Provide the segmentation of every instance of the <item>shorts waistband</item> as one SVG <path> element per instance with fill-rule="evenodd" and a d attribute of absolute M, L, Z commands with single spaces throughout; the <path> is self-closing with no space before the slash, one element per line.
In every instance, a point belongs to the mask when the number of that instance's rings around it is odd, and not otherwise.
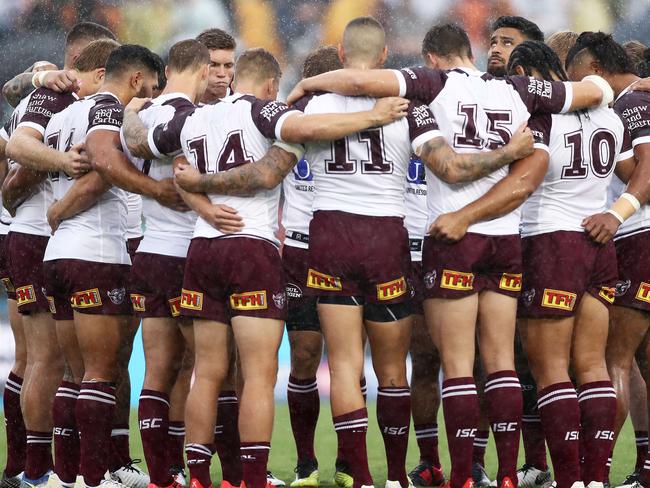
<path fill-rule="evenodd" d="M 309 235 L 307 234 L 302 233 L 298 232 L 290 231 L 285 233 L 285 237 L 293 240 L 301 242 L 307 244 L 309 244 Z"/>
<path fill-rule="evenodd" d="M 421 252 L 422 250 L 423 239 L 409 239 L 409 247 L 411 252 Z"/>

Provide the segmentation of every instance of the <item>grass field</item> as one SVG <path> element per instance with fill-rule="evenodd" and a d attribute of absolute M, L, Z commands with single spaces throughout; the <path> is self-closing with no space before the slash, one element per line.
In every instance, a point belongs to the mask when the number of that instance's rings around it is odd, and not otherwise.
<path fill-rule="evenodd" d="M 294 479 L 293 469 L 295 465 L 295 447 L 290 427 L 288 409 L 285 402 L 277 405 L 275 425 L 269 467 L 276 476 L 288 482 Z M 319 460 L 322 486 L 332 486 L 336 448 L 336 436 L 332 426 L 329 405 L 323 402 L 316 437 L 316 450 Z M 633 468 L 636 455 L 635 441 L 629 421 L 625 427 L 617 445 L 610 477 L 613 487 L 621 482 Z M 386 478 L 385 456 L 383 442 L 376 423 L 374 405 L 369 405 L 369 415 L 368 450 L 371 469 L 375 482 L 375 486 L 383 486 Z M 131 417 L 131 451 L 133 457 L 143 459 L 140 438 L 137 432 L 136 411 L 133 411 Z M 440 449 L 441 459 L 445 472 L 449 472 L 449 460 L 444 431 L 444 424 L 440 417 Z M 492 478 L 496 471 L 496 456 L 491 438 L 486 456 L 487 471 Z M 413 432 L 411 432 L 408 460 L 408 469 L 414 466 L 418 459 L 418 450 Z M 214 457 L 213 466 L 213 479 L 215 483 L 221 479 L 218 458 Z M 5 436 L 3 432 L 0 447 L 0 463 L 3 467 L 6 456 Z M 523 454 L 520 453 L 520 465 L 523 464 Z"/>

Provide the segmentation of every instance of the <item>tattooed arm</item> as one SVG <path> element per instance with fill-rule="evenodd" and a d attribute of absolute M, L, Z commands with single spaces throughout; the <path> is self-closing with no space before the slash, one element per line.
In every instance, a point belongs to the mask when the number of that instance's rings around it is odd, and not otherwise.
<path fill-rule="evenodd" d="M 158 157 L 151 151 L 148 139 L 148 130 L 140 118 L 138 113 L 142 106 L 133 107 L 133 100 L 125 109 L 122 129 L 124 138 L 128 149 L 131 154 L 142 159 L 155 159 Z M 135 100 L 147 100 L 145 99 L 134 99 Z"/>
<path fill-rule="evenodd" d="M 529 155 L 533 152 L 533 135 L 523 124 L 513 135 L 508 144 L 495 150 L 487 152 L 463 153 L 458 153 L 441 137 L 434 138 L 423 144 L 420 149 L 420 156 L 422 160 L 433 173 L 444 181 L 451 184 L 474 181 L 490 174 L 500 168 Z"/>
<path fill-rule="evenodd" d="M 176 180 L 180 187 L 191 192 L 212 193 L 226 195 L 249 195 L 259 190 L 275 188 L 293 168 L 297 162 L 297 157 L 294 153 L 286 151 L 274 144 L 261 159 L 253 163 L 244 165 L 225 172 L 210 174 L 202 174 L 188 164 L 181 164 L 175 165 L 175 174 Z"/>
<path fill-rule="evenodd" d="M 16 107 L 24 97 L 28 95 L 35 88 L 32 84 L 32 79 L 33 73 L 30 71 L 18 74 L 13 78 L 5 83 L 2 90 L 2 93 L 5 99 L 12 107 Z"/>

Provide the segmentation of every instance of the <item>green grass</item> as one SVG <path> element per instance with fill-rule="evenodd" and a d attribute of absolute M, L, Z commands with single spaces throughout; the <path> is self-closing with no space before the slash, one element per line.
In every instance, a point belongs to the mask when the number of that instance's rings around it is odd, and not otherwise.
<path fill-rule="evenodd" d="M 290 427 L 288 409 L 286 403 L 278 403 L 276 410 L 276 417 L 269 466 L 276 476 L 288 482 L 294 479 L 293 469 L 295 465 L 295 447 Z M 334 472 L 334 461 L 336 453 L 336 437 L 332 425 L 329 404 L 323 403 L 321 407 L 321 413 L 317 428 L 316 441 L 316 452 L 318 457 L 322 486 L 331 486 Z M 636 450 L 634 438 L 630 423 L 627 422 L 617 444 L 610 478 L 612 486 L 616 486 L 632 471 L 636 456 Z M 371 469 L 375 482 L 375 486 L 382 487 L 386 478 L 386 469 L 384 447 L 376 422 L 374 405 L 369 405 L 369 414 L 368 451 Z M 141 442 L 137 432 L 136 411 L 131 414 L 131 450 L 133 457 L 143 459 Z M 450 468 L 449 459 L 444 431 L 444 424 L 440 417 L 440 451 L 441 461 L 447 474 Z M 494 478 L 496 470 L 496 457 L 493 440 L 491 438 L 486 455 L 487 472 Z M 407 466 L 410 470 L 418 460 L 418 450 L 413 431 L 411 433 Z M 218 458 L 215 457 L 212 466 L 212 475 L 215 483 L 221 479 Z M 2 434 L 0 441 L 0 459 L 3 466 L 6 455 L 5 438 Z M 520 452 L 520 465 L 523 464 L 523 453 Z"/>

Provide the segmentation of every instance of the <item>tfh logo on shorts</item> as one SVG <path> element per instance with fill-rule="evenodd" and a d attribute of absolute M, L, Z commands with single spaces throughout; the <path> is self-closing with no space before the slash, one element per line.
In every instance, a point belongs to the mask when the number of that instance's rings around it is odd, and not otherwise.
<path fill-rule="evenodd" d="M 321 273 L 316 271 L 310 268 L 308 272 L 307 286 L 311 288 L 333 291 L 342 291 L 342 286 L 340 278 Z"/>
<path fill-rule="evenodd" d="M 608 303 L 613 304 L 615 300 L 616 292 L 615 288 L 611 287 L 601 287 L 599 292 L 599 296 L 608 302 Z"/>
<path fill-rule="evenodd" d="M 442 273 L 440 286 L 441 288 L 457 290 L 473 290 L 474 274 L 472 273 L 467 273 L 444 269 Z"/>
<path fill-rule="evenodd" d="M 86 290 L 73 293 L 71 300 L 71 306 L 74 308 L 85 308 L 98 307 L 102 305 L 101 297 L 98 288 L 93 288 L 95 289 Z"/>
<path fill-rule="evenodd" d="M 170 307 L 170 310 L 172 317 L 179 317 L 181 313 L 181 296 L 167 300 Z"/>
<path fill-rule="evenodd" d="M 640 284 L 636 295 L 636 299 L 650 303 L 650 284 L 645 282 L 641 282 L 641 284 Z"/>
<path fill-rule="evenodd" d="M 400 278 L 386 283 L 382 283 L 377 285 L 377 298 L 382 301 L 389 300 L 399 297 L 403 295 L 407 292 L 407 288 L 406 281 L 404 277 L 400 277 Z"/>
<path fill-rule="evenodd" d="M 553 308 L 569 311 L 572 311 L 575 305 L 577 294 L 561 290 L 545 289 L 542 300 L 542 307 Z"/>
<path fill-rule="evenodd" d="M 499 288 L 508 291 L 517 292 L 521 291 L 522 285 L 522 274 L 503 273 L 499 283 Z"/>
<path fill-rule="evenodd" d="M 194 310 L 203 310 L 203 294 L 204 293 L 190 290 L 182 289 L 181 302 L 181 308 L 189 309 Z"/>
<path fill-rule="evenodd" d="M 26 285 L 16 289 L 16 297 L 18 306 L 25 305 L 36 301 L 36 297 L 34 289 L 32 285 Z"/>
<path fill-rule="evenodd" d="M 146 299 L 144 295 L 131 293 L 133 294 L 130 294 L 130 298 L 132 303 L 133 310 L 137 312 L 144 312 L 146 309 Z"/>
<path fill-rule="evenodd" d="M 107 294 L 112 303 L 116 305 L 122 304 L 126 295 L 126 291 L 124 287 L 120 288 L 118 288 L 108 291 L 107 290 Z"/>
<path fill-rule="evenodd" d="M 230 304 L 232 309 L 239 310 L 255 310 L 266 309 L 268 308 L 266 290 L 262 290 L 260 291 L 256 291 L 230 295 Z"/>

